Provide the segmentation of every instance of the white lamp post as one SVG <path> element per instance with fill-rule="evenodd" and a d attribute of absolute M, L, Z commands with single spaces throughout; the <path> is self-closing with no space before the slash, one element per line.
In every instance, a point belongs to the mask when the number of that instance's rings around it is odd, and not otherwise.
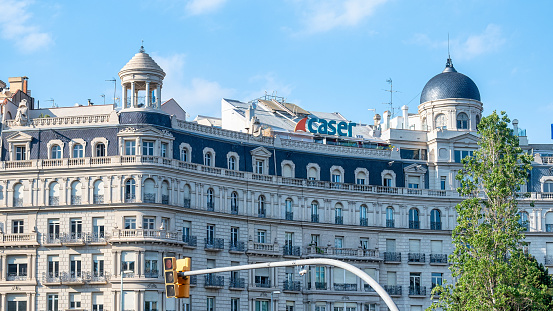
<path fill-rule="evenodd" d="M 135 271 L 129 270 L 124 270 L 123 272 L 123 261 L 121 261 L 121 286 L 120 303 L 120 310 L 123 311 L 123 306 L 124 308 L 123 301 L 123 279 L 125 274 L 129 273 L 133 273 Z"/>
<path fill-rule="evenodd" d="M 271 306 L 270 311 L 273 311 L 273 294 L 280 294 L 281 292 L 277 290 L 278 291 L 272 291 L 271 294 Z"/>

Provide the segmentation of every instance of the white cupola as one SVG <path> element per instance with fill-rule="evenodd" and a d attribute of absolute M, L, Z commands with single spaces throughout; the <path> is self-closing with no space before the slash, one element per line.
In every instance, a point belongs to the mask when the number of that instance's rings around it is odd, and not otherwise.
<path fill-rule="evenodd" d="M 162 69 L 145 51 L 142 45 L 139 52 L 133 56 L 131 60 L 120 70 L 119 75 L 122 87 L 122 109 L 134 109 L 138 108 L 149 109 L 161 109 L 161 90 L 165 73 Z M 127 94 L 130 89 L 130 95 Z"/>

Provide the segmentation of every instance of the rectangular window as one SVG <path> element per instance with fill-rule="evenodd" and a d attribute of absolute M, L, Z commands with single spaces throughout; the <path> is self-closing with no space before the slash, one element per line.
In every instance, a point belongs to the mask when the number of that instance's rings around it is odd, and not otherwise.
<path fill-rule="evenodd" d="M 339 236 L 335 237 L 335 248 L 343 248 L 343 245 L 344 237 L 337 237 Z"/>
<path fill-rule="evenodd" d="M 365 179 L 363 178 L 357 178 L 356 180 L 356 184 L 360 185 L 364 185 L 365 183 Z"/>
<path fill-rule="evenodd" d="M 151 230 L 155 229 L 155 217 L 144 217 L 143 220 L 143 229 L 147 230 Z"/>
<path fill-rule="evenodd" d="M 170 226 L 169 228 L 170 223 L 170 219 L 168 218 L 163 217 L 162 219 L 161 217 L 161 226 L 163 229 L 164 230 L 169 230 Z"/>
<path fill-rule="evenodd" d="M 136 256 L 135 252 L 122 252 L 121 255 L 122 268 L 123 272 L 126 271 L 131 271 L 125 273 L 131 273 L 132 275 L 135 271 L 135 266 Z"/>
<path fill-rule="evenodd" d="M 60 224 L 59 219 L 49 219 L 48 228 L 48 238 L 51 240 L 59 239 L 60 233 Z"/>
<path fill-rule="evenodd" d="M 264 161 L 260 160 L 257 160 L 256 163 L 256 173 L 259 174 L 263 174 L 264 172 Z"/>
<path fill-rule="evenodd" d="M 443 273 L 433 273 L 431 274 L 432 288 L 433 288 L 438 285 L 442 286 L 443 277 Z"/>
<path fill-rule="evenodd" d="M 255 311 L 269 311 L 269 301 L 265 300 L 256 300 L 255 303 Z"/>
<path fill-rule="evenodd" d="M 15 160 L 26 160 L 26 147 L 22 146 L 16 146 L 15 149 Z"/>
<path fill-rule="evenodd" d="M 472 157 L 473 155 L 473 151 L 465 150 L 455 150 L 454 153 L 454 161 L 457 163 L 461 163 L 461 160 L 468 156 Z"/>
<path fill-rule="evenodd" d="M 240 309 L 240 302 L 239 298 L 231 298 L 231 311 L 239 311 Z"/>
<path fill-rule="evenodd" d="M 215 225 L 208 224 L 206 227 L 207 233 L 207 242 L 208 244 L 212 244 L 214 243 L 215 235 Z"/>
<path fill-rule="evenodd" d="M 258 230 L 257 233 L 257 243 L 266 243 L 266 230 Z"/>
<path fill-rule="evenodd" d="M 143 155 L 149 156 L 153 156 L 154 154 L 154 141 L 143 141 L 143 146 L 142 151 Z"/>
<path fill-rule="evenodd" d="M 125 141 L 125 155 L 136 155 L 136 142 L 134 141 L 129 140 Z"/>
<path fill-rule="evenodd" d="M 332 174 L 332 182 L 336 183 L 340 183 L 341 181 L 341 175 L 337 174 Z"/>
<path fill-rule="evenodd" d="M 58 294 L 48 294 L 47 305 L 47 310 L 50 311 L 59 311 L 58 306 Z"/>
<path fill-rule="evenodd" d="M 414 189 L 418 189 L 419 188 L 420 178 L 417 176 L 408 176 L 408 188 Z"/>
<path fill-rule="evenodd" d="M 93 256 L 93 277 L 99 278 L 104 276 L 104 256 L 101 254 L 96 254 L 94 255 Z"/>
<path fill-rule="evenodd" d="M 207 311 L 214 311 L 215 309 L 215 297 L 207 297 Z"/>
<path fill-rule="evenodd" d="M 22 220 L 16 220 L 12 221 L 12 233 L 17 234 L 25 233 L 24 232 L 24 221 Z"/>
<path fill-rule="evenodd" d="M 92 311 L 104 311 L 104 298 L 102 293 L 93 293 L 92 296 Z"/>
<path fill-rule="evenodd" d="M 442 190 L 446 190 L 446 176 L 441 176 L 440 179 L 440 189 Z"/>
<path fill-rule="evenodd" d="M 145 252 L 144 267 L 144 273 L 146 277 L 154 278 L 158 277 L 158 253 L 156 252 Z"/>
<path fill-rule="evenodd" d="M 59 277 L 59 256 L 55 255 L 54 256 L 50 255 L 48 257 L 48 265 L 47 269 L 48 277 L 52 278 L 56 278 Z"/>
<path fill-rule="evenodd" d="M 311 237 L 311 244 L 315 246 L 318 246 L 320 243 L 320 235 L 318 234 L 312 234 Z"/>
<path fill-rule="evenodd" d="M 181 148 L 180 156 L 180 160 L 184 162 L 187 162 L 188 160 L 188 150 L 184 148 L 182 150 Z"/>
<path fill-rule="evenodd" d="M 81 308 L 81 294 L 79 293 L 69 293 L 70 303 L 70 309 L 74 309 Z"/>
<path fill-rule="evenodd" d="M 80 218 L 74 218 L 70 220 L 71 225 L 70 230 L 72 240 L 73 239 L 80 239 L 82 235 L 82 219 Z"/>
<path fill-rule="evenodd" d="M 124 229 L 136 229 L 136 217 L 124 217 Z"/>
<path fill-rule="evenodd" d="M 79 255 L 71 255 L 70 258 L 70 272 L 71 278 L 79 278 L 82 276 L 82 272 L 81 267 L 82 269 L 81 260 L 81 256 Z"/>
<path fill-rule="evenodd" d="M 231 227 L 231 246 L 236 246 L 238 245 L 239 235 L 239 228 L 237 227 Z"/>
<path fill-rule="evenodd" d="M 161 146 L 161 157 L 167 157 L 168 148 L 168 144 L 166 143 L 162 143 Z"/>
<path fill-rule="evenodd" d="M 19 278 L 28 276 L 27 275 L 27 256 L 8 256 L 7 259 L 7 272 L 8 280 L 16 280 Z"/>
<path fill-rule="evenodd" d="M 94 218 L 92 219 L 93 227 L 93 238 L 98 238 L 96 239 L 104 238 L 105 236 L 105 222 L 104 218 Z"/>

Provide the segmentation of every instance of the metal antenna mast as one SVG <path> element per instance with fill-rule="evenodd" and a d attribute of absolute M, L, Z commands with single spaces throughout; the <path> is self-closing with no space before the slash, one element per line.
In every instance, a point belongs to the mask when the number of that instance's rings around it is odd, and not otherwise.
<path fill-rule="evenodd" d="M 114 90 L 113 103 L 115 107 L 116 105 L 116 80 L 117 79 L 113 78 L 109 80 L 105 80 L 105 81 L 110 82 L 114 82 Z"/>
<path fill-rule="evenodd" d="M 393 88 L 393 83 L 391 78 L 387 79 L 386 82 L 390 84 L 390 88 L 389 90 L 385 90 L 383 91 L 390 92 L 390 102 L 388 103 L 382 103 L 390 106 L 391 117 L 393 118 L 395 116 L 393 104 L 393 93 L 400 92 L 398 91 L 394 91 Z"/>

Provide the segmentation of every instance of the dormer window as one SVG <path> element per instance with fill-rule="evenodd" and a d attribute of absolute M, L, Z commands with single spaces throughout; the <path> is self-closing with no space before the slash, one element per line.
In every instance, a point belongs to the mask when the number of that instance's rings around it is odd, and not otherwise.
<path fill-rule="evenodd" d="M 143 155 L 149 156 L 153 156 L 154 154 L 154 141 L 143 141 L 143 146 L 142 151 Z"/>
<path fill-rule="evenodd" d="M 24 160 L 26 160 L 26 147 L 24 146 L 16 146 L 15 149 L 15 160 L 19 161 Z"/>
<path fill-rule="evenodd" d="M 60 146 L 58 145 L 53 145 L 51 149 L 51 159 L 61 159 L 62 157 L 62 150 Z"/>
<path fill-rule="evenodd" d="M 256 163 L 256 171 L 254 171 L 258 174 L 263 174 L 264 172 L 264 161 L 262 160 L 257 160 Z"/>
<path fill-rule="evenodd" d="M 84 157 L 84 150 L 83 145 L 79 144 L 75 144 L 73 148 L 73 158 L 80 158 Z"/>
<path fill-rule="evenodd" d="M 98 157 L 105 157 L 106 155 L 106 148 L 104 144 L 102 143 L 98 143 L 95 148 L 95 156 Z"/>
<path fill-rule="evenodd" d="M 168 153 L 168 143 L 161 143 L 161 157 L 162 157 L 166 158 Z"/>
<path fill-rule="evenodd" d="M 210 154 L 209 152 L 204 155 L 204 165 L 207 166 L 211 166 L 212 164 L 212 157 L 211 152 Z"/>
<path fill-rule="evenodd" d="M 126 140 L 125 143 L 125 155 L 136 155 L 136 142 L 133 140 Z"/>

